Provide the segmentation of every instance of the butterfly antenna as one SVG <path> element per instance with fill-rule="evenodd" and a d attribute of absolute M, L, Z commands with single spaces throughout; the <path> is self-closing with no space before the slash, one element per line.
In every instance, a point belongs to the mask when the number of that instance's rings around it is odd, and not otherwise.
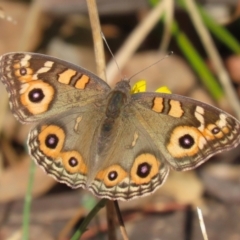
<path fill-rule="evenodd" d="M 122 80 L 123 78 L 122 72 L 121 72 L 118 64 L 115 57 L 110 48 L 104 35 L 102 31 L 100 32 L 102 37 L 102 38 L 106 45 L 114 61 L 115 62 L 119 72 L 119 75 L 120 73 Z"/>
<path fill-rule="evenodd" d="M 136 73 L 129 78 L 129 81 L 134 77 L 140 73 L 148 69 L 157 64 L 163 60 L 167 58 L 173 54 L 173 51 L 171 51 L 161 59 L 152 64 L 147 67 L 144 68 L 140 71 Z"/>

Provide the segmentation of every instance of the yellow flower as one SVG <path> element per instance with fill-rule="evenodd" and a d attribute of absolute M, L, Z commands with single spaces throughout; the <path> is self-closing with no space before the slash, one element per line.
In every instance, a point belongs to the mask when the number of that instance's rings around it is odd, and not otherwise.
<path fill-rule="evenodd" d="M 136 82 L 133 86 L 131 90 L 131 94 L 142 92 L 145 92 L 146 90 L 146 82 L 145 80 L 141 80 L 137 82 Z M 171 91 L 167 88 L 169 87 L 163 86 L 159 88 L 155 91 L 157 92 L 171 94 Z"/>
<path fill-rule="evenodd" d="M 142 92 L 145 92 L 146 90 L 146 82 L 145 80 L 141 80 L 137 82 L 133 85 L 133 86 L 131 90 L 131 94 Z"/>

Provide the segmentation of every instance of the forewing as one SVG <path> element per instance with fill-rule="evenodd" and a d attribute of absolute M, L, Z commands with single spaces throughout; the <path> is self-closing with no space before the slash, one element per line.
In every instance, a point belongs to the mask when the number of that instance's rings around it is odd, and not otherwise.
<path fill-rule="evenodd" d="M 110 88 L 104 81 L 85 69 L 70 63 L 60 60 L 56 58 L 44 55 L 32 53 L 8 53 L 0 57 L 0 78 L 6 87 L 9 94 L 10 106 L 17 119 L 23 123 L 28 122 L 36 121 L 46 117 L 52 116 L 77 106 L 83 106 L 103 98 Z"/>

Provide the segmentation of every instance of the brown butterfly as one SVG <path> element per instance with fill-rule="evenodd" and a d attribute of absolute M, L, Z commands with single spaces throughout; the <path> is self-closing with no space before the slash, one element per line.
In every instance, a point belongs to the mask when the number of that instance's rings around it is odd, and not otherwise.
<path fill-rule="evenodd" d="M 170 167 L 178 171 L 189 170 L 195 168 L 215 154 L 236 147 L 240 141 L 240 122 L 228 114 L 212 106 L 189 98 L 172 94 L 149 92 L 130 94 L 130 85 L 128 80 L 122 80 L 117 83 L 114 89 L 97 76 L 83 68 L 49 56 L 31 53 L 9 53 L 0 57 L 0 77 L 9 94 L 10 106 L 17 119 L 23 123 L 38 122 L 37 126 L 32 129 L 28 138 L 29 153 L 32 157 L 46 172 L 57 180 L 75 188 L 81 187 L 89 189 L 98 197 L 116 200 L 127 200 L 153 193 L 167 178 Z"/>

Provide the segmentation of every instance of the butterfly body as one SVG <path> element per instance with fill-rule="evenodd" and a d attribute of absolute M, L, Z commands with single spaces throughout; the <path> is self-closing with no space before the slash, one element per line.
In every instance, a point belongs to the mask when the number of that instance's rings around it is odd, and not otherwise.
<path fill-rule="evenodd" d="M 28 138 L 29 153 L 35 161 L 39 165 L 50 175 L 59 181 L 65 183 L 73 188 L 81 187 L 89 189 L 97 196 L 114 200 L 129 200 L 152 193 L 164 182 L 171 168 L 180 171 L 192 169 L 204 162 L 216 153 L 236 147 L 240 141 L 240 123 L 233 117 L 219 109 L 189 98 L 172 94 L 154 93 L 144 93 L 130 94 L 130 85 L 128 80 L 122 80 L 112 89 L 102 80 L 87 70 L 64 61 L 44 55 L 29 53 L 9 53 L 0 57 L 0 77 L 9 94 L 11 109 L 18 120 L 24 123 L 31 122 L 37 122 L 37 124 L 31 131 Z"/>

